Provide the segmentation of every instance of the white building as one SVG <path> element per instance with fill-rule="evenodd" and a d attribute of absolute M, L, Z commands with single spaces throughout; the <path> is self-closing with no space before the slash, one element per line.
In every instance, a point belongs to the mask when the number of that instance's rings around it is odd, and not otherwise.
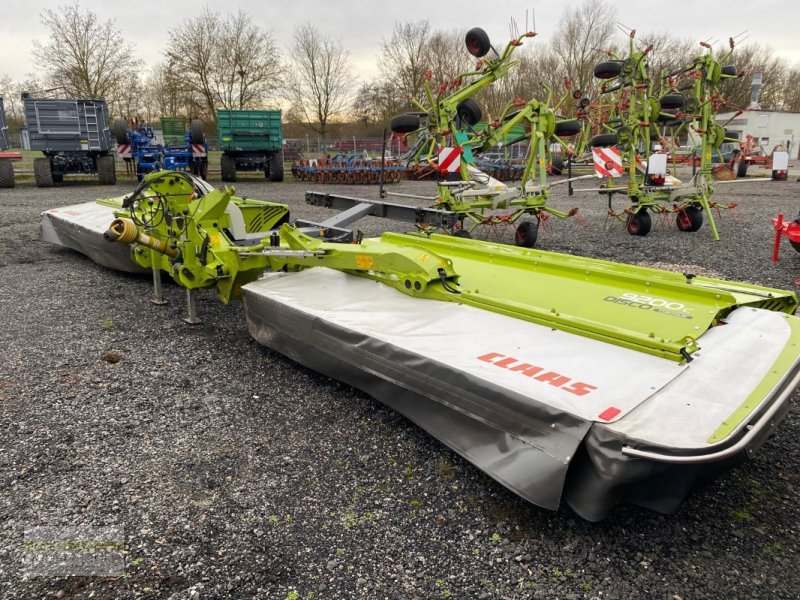
<path fill-rule="evenodd" d="M 800 158 L 800 111 L 747 110 L 734 118 L 735 112 L 717 113 L 716 122 L 724 126 L 726 130 L 739 132 L 739 139 L 745 141 L 748 134 L 754 138 L 754 143 L 760 144 L 767 155 L 771 154 L 776 146 L 782 146 L 789 154 L 790 158 Z"/>

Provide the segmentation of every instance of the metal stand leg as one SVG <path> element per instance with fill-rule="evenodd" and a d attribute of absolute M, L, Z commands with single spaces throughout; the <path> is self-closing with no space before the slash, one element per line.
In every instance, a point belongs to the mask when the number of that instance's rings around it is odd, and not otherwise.
<path fill-rule="evenodd" d="M 191 289 L 187 289 L 187 303 L 188 315 L 184 320 L 187 324 L 194 325 L 202 324 L 202 320 L 198 318 L 196 314 L 195 299 L 195 290 Z"/>
<path fill-rule="evenodd" d="M 151 303 L 158 305 L 163 305 L 169 303 L 163 297 L 162 285 L 161 280 L 161 271 L 157 268 L 153 268 L 153 278 L 154 294 L 151 299 Z"/>

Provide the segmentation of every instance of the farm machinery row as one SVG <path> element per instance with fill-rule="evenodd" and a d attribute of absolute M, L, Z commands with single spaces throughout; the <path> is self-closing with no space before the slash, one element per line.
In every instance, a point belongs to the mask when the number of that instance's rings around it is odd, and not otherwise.
<path fill-rule="evenodd" d="M 366 184 L 395 183 L 399 182 L 405 170 L 398 160 L 374 159 L 366 153 L 360 153 L 348 154 L 340 153 L 332 157 L 324 157 L 317 159 L 302 159 L 292 162 L 291 173 L 296 179 L 313 183 L 328 184 L 336 183 L 343 184 Z"/>

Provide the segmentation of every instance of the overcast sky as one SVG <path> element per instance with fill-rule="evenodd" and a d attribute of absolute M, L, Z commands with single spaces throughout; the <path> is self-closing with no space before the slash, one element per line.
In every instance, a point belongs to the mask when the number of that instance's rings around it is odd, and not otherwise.
<path fill-rule="evenodd" d="M 527 2 L 512 0 L 493 2 L 400 0 L 373 2 L 368 0 L 341 2 L 326 0 L 308 1 L 231 0 L 224 2 L 207 2 L 212 9 L 225 13 L 243 9 L 250 14 L 254 23 L 273 32 L 279 44 L 285 48 L 295 26 L 309 21 L 322 32 L 341 40 L 351 50 L 359 79 L 367 80 L 377 75 L 377 59 L 382 39 L 390 39 L 394 22 L 428 19 L 433 29 L 465 31 L 474 26 L 480 26 L 487 30 L 496 47 L 509 39 L 509 21 L 513 17 L 522 31 L 525 27 L 526 9 L 529 15 L 534 11 L 538 35 L 533 44 L 546 43 L 555 30 L 564 7 L 580 2 Z M 675 0 L 656 2 L 623 0 L 615 2 L 619 22 L 640 32 L 668 31 L 700 40 L 714 39 L 725 43 L 728 37 L 747 31 L 748 40 L 766 44 L 793 64 L 800 64 L 800 2 L 793 0 Z M 194 0 L 164 0 L 96 1 L 82 0 L 81 7 L 97 13 L 103 19 L 114 18 L 125 38 L 136 43 L 139 57 L 149 66 L 159 62 L 168 43 L 168 30 L 183 20 L 199 13 L 204 3 Z M 34 39 L 46 40 L 47 32 L 40 22 L 39 14 L 46 8 L 56 9 L 66 4 L 64 0 L 3 0 L 0 9 L 0 75 L 7 74 L 17 80 L 37 70 L 31 59 L 31 44 Z"/>

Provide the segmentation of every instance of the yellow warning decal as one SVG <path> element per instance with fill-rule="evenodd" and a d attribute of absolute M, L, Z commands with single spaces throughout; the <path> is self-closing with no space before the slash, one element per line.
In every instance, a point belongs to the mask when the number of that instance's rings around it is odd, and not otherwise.
<path fill-rule="evenodd" d="M 374 260 L 372 256 L 364 255 L 356 255 L 356 264 L 358 268 L 363 269 L 372 269 L 374 266 Z"/>

